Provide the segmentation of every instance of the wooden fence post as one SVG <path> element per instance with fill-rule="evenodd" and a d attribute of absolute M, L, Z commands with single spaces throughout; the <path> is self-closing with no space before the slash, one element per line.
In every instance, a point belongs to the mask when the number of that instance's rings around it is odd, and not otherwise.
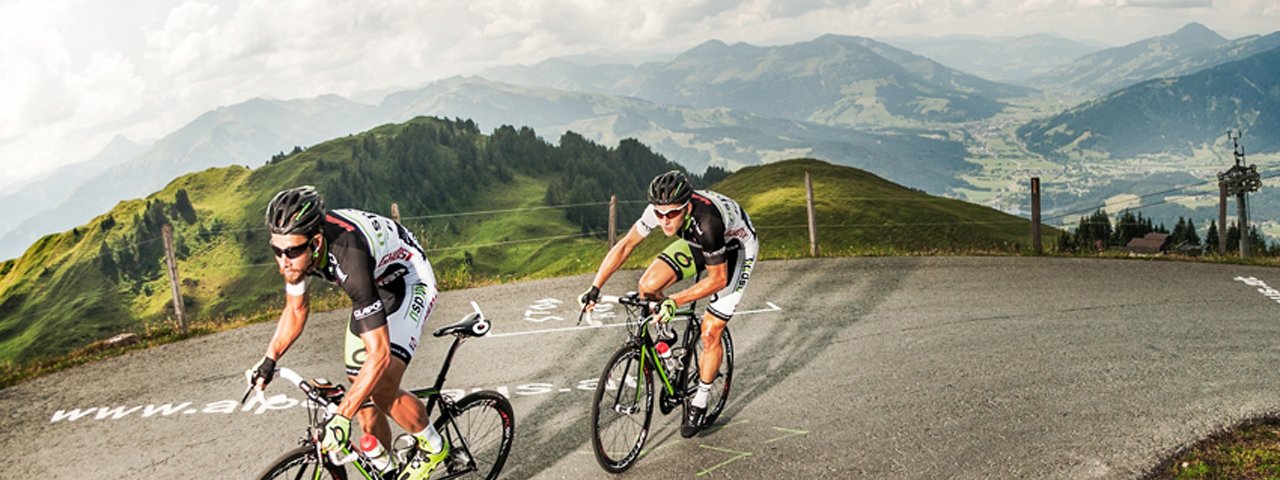
<path fill-rule="evenodd" d="M 817 241 L 816 220 L 815 216 L 814 195 L 812 185 L 811 177 L 810 173 L 806 171 L 805 176 L 805 183 L 807 204 L 808 224 L 810 244 L 810 253 L 811 257 L 818 257 L 820 253 Z"/>
<path fill-rule="evenodd" d="M 1032 241 L 1035 255 L 1042 255 L 1043 251 L 1042 245 L 1041 224 L 1040 185 L 1040 181 L 1039 177 L 1031 177 L 1031 207 Z"/>
<path fill-rule="evenodd" d="M 616 242 L 616 229 L 617 213 L 616 209 L 617 205 L 617 200 L 616 195 L 611 195 L 609 206 L 608 229 L 608 244 L 611 248 Z"/>
<path fill-rule="evenodd" d="M 162 231 L 166 262 L 172 290 L 174 310 L 182 333 L 187 333 L 187 325 L 182 297 L 180 290 L 180 283 L 173 243 L 173 235 L 171 225 L 163 224 Z"/>
<path fill-rule="evenodd" d="M 398 207 L 398 203 L 393 202 L 391 206 L 391 218 L 398 223 L 400 222 L 400 212 Z"/>

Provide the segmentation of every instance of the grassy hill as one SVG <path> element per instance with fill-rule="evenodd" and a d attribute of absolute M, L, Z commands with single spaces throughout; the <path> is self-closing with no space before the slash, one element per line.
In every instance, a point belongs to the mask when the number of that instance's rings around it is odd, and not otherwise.
<path fill-rule="evenodd" d="M 20 258 L 0 264 L 0 386 L 29 373 L 31 369 L 118 333 L 130 331 L 151 339 L 173 334 L 171 297 L 162 259 L 160 224 L 173 225 L 185 306 L 197 332 L 273 318 L 281 303 L 280 284 L 261 223 L 261 212 L 271 195 L 284 187 L 308 183 L 318 185 L 332 207 L 355 207 L 388 214 L 392 201 L 400 205 L 405 224 L 419 233 L 444 288 L 593 271 L 607 249 L 603 228 L 609 191 L 620 197 L 619 231 L 625 231 L 638 214 L 649 177 L 676 166 L 633 141 L 609 149 L 568 134 L 553 146 L 526 129 L 502 128 L 481 136 L 471 123 L 422 118 L 319 144 L 259 168 L 225 167 L 182 176 L 148 198 L 123 202 L 86 225 L 41 239 Z M 813 174 L 823 250 L 826 255 L 1001 251 L 1016 254 L 1027 237 L 1027 221 L 973 204 L 930 196 L 858 170 L 813 160 L 794 160 L 743 169 L 711 187 L 741 201 L 759 230 L 764 259 L 808 255 L 803 183 L 804 171 Z M 670 241 L 656 234 L 642 245 L 627 266 L 642 268 Z M 319 294 L 320 309 L 345 305 L 338 291 Z"/>

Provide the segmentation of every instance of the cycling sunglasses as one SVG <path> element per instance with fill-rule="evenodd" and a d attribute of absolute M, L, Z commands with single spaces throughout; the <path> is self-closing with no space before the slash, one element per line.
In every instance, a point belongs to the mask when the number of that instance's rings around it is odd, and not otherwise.
<path fill-rule="evenodd" d="M 655 209 L 655 213 L 659 218 L 670 219 L 675 218 L 683 213 L 684 208 L 689 204 L 687 202 L 679 207 L 665 211 L 666 212 Z"/>
<path fill-rule="evenodd" d="M 278 258 L 283 255 L 289 259 L 295 259 L 307 252 L 311 242 L 309 240 L 308 242 L 284 249 L 280 249 L 274 245 L 270 245 L 275 257 Z"/>

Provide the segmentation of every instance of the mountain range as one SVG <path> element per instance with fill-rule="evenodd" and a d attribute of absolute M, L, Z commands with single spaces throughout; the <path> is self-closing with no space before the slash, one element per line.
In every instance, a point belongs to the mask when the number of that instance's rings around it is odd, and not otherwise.
<path fill-rule="evenodd" d="M 951 35 L 940 37 L 919 37 L 883 38 L 884 42 L 926 57 L 952 68 L 991 80 L 1023 85 L 1036 76 L 1070 63 L 1083 56 L 1100 50 L 1105 47 L 1093 44 L 1088 44 L 1051 34 L 1035 34 L 1017 37 L 999 38 L 978 37 L 965 35 Z"/>
<path fill-rule="evenodd" d="M 1256 35 L 1228 40 L 1200 23 L 1191 23 L 1170 34 L 1146 39 L 1123 46 L 1101 50 L 1084 56 L 1066 65 L 1054 69 L 1032 78 L 1029 83 L 1037 88 L 1070 93 L 1095 95 L 1107 93 L 1151 79 L 1185 75 L 1218 65 L 1245 58 L 1280 46 L 1280 32 L 1264 36 Z"/>
<path fill-rule="evenodd" d="M 631 137 L 645 141 L 661 153 L 697 172 L 710 165 L 732 168 L 796 156 L 814 156 L 876 172 L 893 181 L 939 193 L 959 184 L 958 175 L 975 167 L 964 161 L 964 147 L 943 132 L 927 128 L 930 120 L 961 120 L 988 116 L 1002 108 L 996 98 L 1028 92 L 1024 88 L 990 82 L 951 69 L 913 54 L 867 38 L 832 36 L 779 48 L 708 42 L 669 61 L 635 65 L 550 63 L 539 68 L 575 82 L 542 81 L 582 91 L 509 85 L 476 78 L 452 78 L 386 96 L 379 106 L 364 104 L 333 96 L 287 101 L 256 99 L 209 112 L 164 138 L 131 161 L 101 172 L 66 195 L 1 222 L 12 227 L 0 230 L 0 258 L 14 258 L 42 235 L 81 224 L 120 200 L 140 197 L 180 174 L 230 164 L 252 165 L 267 161 L 271 155 L 385 123 L 400 122 L 419 115 L 471 118 L 490 129 L 506 124 L 528 125 L 552 139 L 570 129 L 605 143 Z M 897 126 L 878 124 L 874 132 L 852 129 L 849 125 L 888 117 Z M 681 99 L 662 96 L 669 86 L 683 92 Z M 38 198 L 30 190 L 14 194 Z M 662 98 L 645 100 L 645 91 Z M 596 89 L 615 93 L 589 93 Z"/>
<path fill-rule="evenodd" d="M 979 168 L 967 160 L 968 125 L 989 120 L 1012 98 L 1038 94 L 1030 88 L 990 81 L 944 65 L 963 62 L 962 56 L 943 53 L 937 61 L 879 41 L 857 36 L 824 35 L 811 41 L 768 47 L 710 41 L 672 57 L 651 57 L 647 63 L 609 63 L 600 58 L 557 58 L 534 65 L 490 69 L 481 77 L 456 77 L 385 95 L 377 105 L 331 96 L 289 101 L 256 99 L 210 111 L 139 152 L 117 142 L 91 164 L 65 169 L 2 195 L 6 205 L 17 205 L 0 214 L 0 258 L 14 258 L 41 236 L 83 223 L 118 201 L 143 196 L 180 174 L 230 164 L 259 165 L 276 154 L 375 126 L 425 115 L 473 119 L 488 130 L 503 125 L 528 125 L 552 140 L 571 130 L 603 144 L 634 137 L 696 173 L 711 165 L 730 169 L 805 155 L 865 169 L 895 182 L 939 194 L 967 185 L 960 175 Z M 1018 131 L 1032 151 L 1052 156 L 1083 149 L 1114 157 L 1161 151 L 1183 151 L 1230 128 L 1249 130 L 1251 148 L 1270 148 L 1267 92 L 1234 96 L 1235 84 L 1194 77 L 1195 71 L 1246 57 L 1280 41 L 1280 33 L 1227 40 L 1197 23 L 1171 34 L 1089 54 L 1040 78 L 1040 85 L 1050 90 L 1097 89 L 1179 72 L 1200 80 L 1174 79 L 1091 101 L 1049 118 L 1032 121 Z M 1041 52 L 1041 65 L 1063 61 L 1072 48 L 1092 48 L 1053 37 L 1035 36 L 991 42 L 1016 51 Z M 1266 84 L 1264 64 L 1244 74 L 1242 86 Z M 1185 97 L 1156 94 L 1163 84 Z M 381 91 L 362 92 L 361 99 L 375 98 Z M 1142 98 L 1143 105 L 1124 104 Z"/>
<path fill-rule="evenodd" d="M 815 40 L 780 46 L 762 47 L 741 43 L 729 45 L 717 40 L 708 41 L 668 61 L 635 65 L 580 65 L 557 58 L 528 67 L 508 67 L 485 71 L 479 75 L 513 84 L 562 87 L 641 98 L 658 103 L 703 108 L 730 108 L 765 116 L 832 125 L 875 127 L 965 121 L 991 117 L 1004 106 L 998 99 L 1031 94 L 1030 88 L 993 82 L 946 67 L 928 58 L 862 36 L 823 35 Z"/>
<path fill-rule="evenodd" d="M 1280 151 L 1280 47 L 1262 53 L 1180 77 L 1149 80 L 1075 107 L 1048 119 L 1028 123 L 1018 130 L 1018 135 L 1032 151 L 1051 157 L 1060 158 L 1073 154 L 1120 158 L 1132 157 L 1144 154 L 1167 152 L 1188 155 L 1194 150 L 1221 138 L 1229 129 L 1242 130 L 1250 152 Z"/>

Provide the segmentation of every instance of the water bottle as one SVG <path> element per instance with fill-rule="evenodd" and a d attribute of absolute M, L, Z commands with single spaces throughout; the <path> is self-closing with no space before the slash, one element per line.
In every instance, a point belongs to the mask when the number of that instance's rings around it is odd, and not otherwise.
<path fill-rule="evenodd" d="M 360 448 L 370 460 L 372 465 L 377 472 L 381 474 L 386 474 L 394 470 L 395 463 L 390 453 L 383 447 L 375 436 L 371 435 L 364 435 L 360 442 Z"/>
<path fill-rule="evenodd" d="M 679 369 L 679 360 L 672 353 L 672 349 L 670 345 L 675 341 L 674 335 L 668 338 L 664 338 L 661 331 L 659 334 L 658 339 L 655 343 L 655 349 L 658 353 L 659 357 L 663 362 L 669 374 L 673 374 Z"/>

